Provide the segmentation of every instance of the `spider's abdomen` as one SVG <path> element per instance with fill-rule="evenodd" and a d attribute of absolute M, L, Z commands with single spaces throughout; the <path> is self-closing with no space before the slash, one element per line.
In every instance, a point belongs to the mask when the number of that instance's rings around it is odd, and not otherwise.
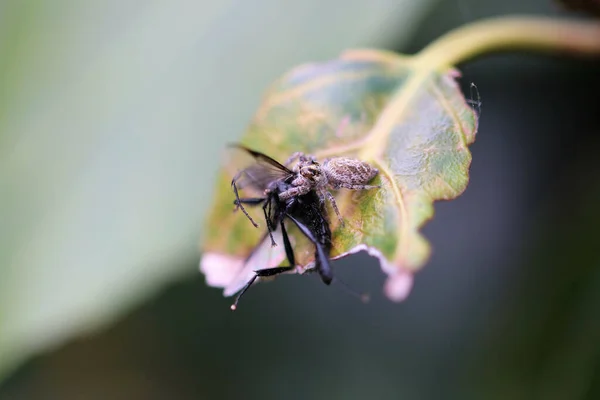
<path fill-rule="evenodd" d="M 363 185 L 367 183 L 377 175 L 379 171 L 368 163 L 355 159 L 339 157 L 327 160 L 322 167 L 323 172 L 326 174 L 330 184 L 337 187 L 339 184 L 354 185 Z"/>

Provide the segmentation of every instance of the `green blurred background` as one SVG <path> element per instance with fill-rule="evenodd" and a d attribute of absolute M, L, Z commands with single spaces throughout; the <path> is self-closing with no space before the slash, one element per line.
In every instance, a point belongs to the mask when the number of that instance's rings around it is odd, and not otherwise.
<path fill-rule="evenodd" d="M 237 313 L 231 313 L 219 290 L 207 287 L 198 271 L 198 243 L 221 147 L 240 136 L 268 83 L 296 64 L 333 58 L 346 48 L 370 46 L 412 53 L 454 27 L 485 17 L 521 13 L 567 16 L 550 0 L 443 0 L 219 1 L 144 1 L 0 0 L 0 377 L 0 399 L 227 399 L 232 398 L 457 399 L 600 399 L 600 166 L 596 152 L 600 144 L 600 62 L 535 55 L 495 55 L 462 66 L 464 89 L 476 82 L 483 102 L 480 131 L 473 148 L 472 180 L 465 194 L 453 202 L 436 204 L 436 217 L 424 230 L 434 249 L 433 258 L 417 278 L 413 293 L 405 303 L 392 304 L 380 294 L 384 276 L 373 260 L 363 254 L 335 263 L 339 275 L 352 286 L 372 293 L 372 302 L 365 306 L 335 287 L 324 287 L 316 276 L 286 276 L 252 290 Z"/>

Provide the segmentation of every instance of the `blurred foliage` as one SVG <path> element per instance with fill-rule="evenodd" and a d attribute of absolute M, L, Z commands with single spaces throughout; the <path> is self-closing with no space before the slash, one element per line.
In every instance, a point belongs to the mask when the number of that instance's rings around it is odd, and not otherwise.
<path fill-rule="evenodd" d="M 595 159 L 595 150 L 600 143 L 597 136 L 575 146 L 575 161 L 560 171 L 552 187 L 552 195 L 542 202 L 543 207 L 533 214 L 538 223 L 526 237 L 535 237 L 525 261 L 527 268 L 518 275 L 510 291 L 514 296 L 507 298 L 504 312 L 496 316 L 495 329 L 483 342 L 479 359 L 494 360 L 489 363 L 481 362 L 485 377 L 480 384 L 482 392 L 491 387 L 498 388 L 491 399 L 522 398 L 545 399 L 593 399 L 600 395 L 600 323 L 598 317 L 600 306 L 600 255 L 597 250 L 598 242 L 600 191 L 600 168 Z M 596 135 L 600 132 L 600 124 L 591 132 Z"/>
<path fill-rule="evenodd" d="M 600 0 L 559 0 L 566 8 L 577 11 L 583 11 L 581 12 L 592 14 L 590 15 L 600 16 Z"/>
<path fill-rule="evenodd" d="M 598 215 L 594 148 L 600 124 L 598 62 L 566 62 L 544 58 L 504 56 L 465 66 L 465 82 L 476 81 L 485 104 L 469 190 L 449 207 L 438 205 L 436 218 L 424 231 L 436 246 L 430 265 L 421 272 L 412 297 L 400 306 L 376 298 L 367 308 L 311 279 L 283 279 L 248 298 L 244 313 L 227 313 L 228 303 L 197 274 L 196 237 L 223 142 L 237 139 L 257 104 L 256 94 L 283 70 L 306 60 L 331 58 L 346 46 L 382 46 L 381 38 L 420 23 L 420 33 L 407 50 L 417 50 L 464 20 L 509 12 L 551 12 L 548 0 L 447 1 L 423 22 L 412 11 L 380 2 L 331 4 L 269 2 L 271 13 L 250 4 L 222 1 L 198 11 L 196 3 L 35 1 L 0 1 L 1 116 L 0 121 L 0 360 L 6 369 L 9 345 L 16 360 L 109 320 L 179 271 L 190 271 L 191 276 L 105 330 L 72 341 L 29 362 L 0 387 L 1 399 L 101 399 L 294 398 L 553 399 L 597 399 L 600 395 L 597 257 L 594 251 Z M 345 280 L 367 290 L 381 287 L 365 256 L 336 263 Z M 406 35 L 393 40 L 406 53 Z M 590 152 L 572 150 L 576 144 Z"/>

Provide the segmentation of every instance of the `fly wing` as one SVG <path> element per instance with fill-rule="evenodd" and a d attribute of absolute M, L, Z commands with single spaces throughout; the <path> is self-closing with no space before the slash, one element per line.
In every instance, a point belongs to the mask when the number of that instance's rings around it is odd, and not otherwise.
<path fill-rule="evenodd" d="M 224 289 L 224 296 L 232 296 L 241 290 L 255 275 L 254 271 L 278 266 L 286 257 L 283 246 L 272 247 L 268 235 L 265 235 L 257 246 L 253 251 L 245 260 L 243 259 L 224 254 L 212 253 L 205 253 L 200 262 L 200 269 L 205 275 L 207 283 L 211 286 L 216 287 L 220 287 Z M 283 239 L 280 230 L 273 232 L 276 241 L 281 242 Z M 261 280 L 266 278 L 258 278 Z"/>
<path fill-rule="evenodd" d="M 262 195 L 271 182 L 289 178 L 294 172 L 274 159 L 264 154 L 245 147 L 239 144 L 233 144 L 228 146 L 225 162 L 225 167 L 234 179 L 238 189 L 244 189 L 252 191 L 259 195 Z"/>

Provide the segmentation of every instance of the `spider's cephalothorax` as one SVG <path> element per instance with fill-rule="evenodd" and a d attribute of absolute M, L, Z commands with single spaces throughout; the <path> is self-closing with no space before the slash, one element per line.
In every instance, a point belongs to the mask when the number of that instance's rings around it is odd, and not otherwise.
<path fill-rule="evenodd" d="M 298 152 L 293 154 L 286 163 L 287 166 L 297 159 L 298 163 L 294 169 L 296 176 L 292 181 L 289 189 L 280 193 L 279 196 L 282 201 L 296 196 L 305 194 L 312 190 L 316 190 L 319 194 L 321 201 L 326 198 L 330 201 L 335 212 L 341 223 L 344 223 L 334 197 L 328 190 L 344 188 L 355 190 L 365 190 L 381 187 L 378 185 L 366 185 L 378 174 L 378 170 L 367 163 L 357 159 L 342 157 L 338 157 L 327 159 L 321 164 L 317 162 L 315 158 Z"/>

